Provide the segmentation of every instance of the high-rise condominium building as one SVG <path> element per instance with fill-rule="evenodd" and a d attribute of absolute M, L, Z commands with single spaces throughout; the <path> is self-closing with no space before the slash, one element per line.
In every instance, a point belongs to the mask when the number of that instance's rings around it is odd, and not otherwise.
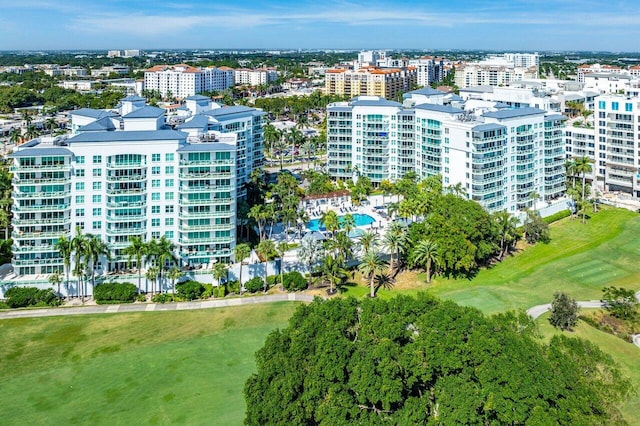
<path fill-rule="evenodd" d="M 366 66 L 358 70 L 340 69 L 331 69 L 326 71 L 325 76 L 325 91 L 329 94 L 346 95 L 353 97 L 364 95 L 367 96 L 377 96 L 389 99 L 393 99 L 397 98 L 399 94 L 411 90 L 417 83 L 417 72 L 415 67 L 408 67 L 403 69 L 397 68 L 382 68 Z"/>
<path fill-rule="evenodd" d="M 144 89 L 158 91 L 164 96 L 172 95 L 180 98 L 184 98 L 195 95 L 200 93 L 226 89 L 234 85 L 234 71 L 231 69 L 221 69 L 213 67 L 207 68 L 198 68 L 183 64 L 178 65 L 158 65 L 146 70 L 144 74 Z"/>
<path fill-rule="evenodd" d="M 123 100 L 120 114 L 86 109 L 73 112 L 74 135 L 68 138 L 35 139 L 22 145 L 10 156 L 13 162 L 13 268 L 17 275 L 47 274 L 63 270 L 63 260 L 55 245 L 60 237 L 72 238 L 78 231 L 99 236 L 109 247 L 111 258 L 101 257 L 98 274 L 125 268 L 128 260 L 123 254 L 131 236 L 140 236 L 147 241 L 164 236 L 175 245 L 175 254 L 182 265 L 209 264 L 232 259 L 236 238 L 236 200 L 242 193 L 240 186 L 254 169 L 262 164 L 262 111 L 245 107 L 218 108 L 194 114 L 178 131 L 164 126 L 164 110 L 144 105 L 144 98 L 130 97 Z M 202 99 L 196 98 L 193 102 L 205 104 Z"/>
<path fill-rule="evenodd" d="M 394 182 L 410 171 L 415 171 L 422 178 L 441 173 L 444 186 L 460 184 L 470 199 L 474 199 L 491 211 L 507 210 L 514 213 L 531 206 L 535 199 L 555 199 L 564 193 L 564 163 L 563 116 L 535 108 L 503 109 L 473 113 L 447 105 L 424 103 L 409 107 L 379 98 L 361 96 L 351 101 L 331 104 L 327 107 L 328 171 L 334 178 L 348 179 L 356 175 L 369 177 L 375 185 L 386 179 Z"/>

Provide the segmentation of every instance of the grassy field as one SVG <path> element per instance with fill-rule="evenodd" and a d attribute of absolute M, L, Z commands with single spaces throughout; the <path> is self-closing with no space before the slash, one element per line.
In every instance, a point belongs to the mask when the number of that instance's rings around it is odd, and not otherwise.
<path fill-rule="evenodd" d="M 632 396 L 621 408 L 622 413 L 629 424 L 634 425 L 640 424 L 640 418 L 638 414 L 640 410 L 640 350 L 632 344 L 627 343 L 616 337 L 598 330 L 580 320 L 574 331 L 570 332 L 562 332 L 552 327 L 548 321 L 548 314 L 545 314 L 537 321 L 541 334 L 547 339 L 554 335 L 563 333 L 571 337 L 579 337 L 590 341 L 598 346 L 605 352 L 611 355 L 614 360 L 618 362 L 625 374 L 630 377 L 638 393 Z"/>
<path fill-rule="evenodd" d="M 242 391 L 244 382 L 255 369 L 254 353 L 263 344 L 267 334 L 275 328 L 285 326 L 296 307 L 295 303 L 278 303 L 226 309 L 190 311 L 0 320 L 0 399 L 2 403 L 2 424 L 107 424 L 111 425 L 154 424 L 241 424 L 244 416 L 244 401 Z"/>
<path fill-rule="evenodd" d="M 379 291 L 380 297 L 391 297 L 399 292 L 410 294 L 426 290 L 444 299 L 450 299 L 462 305 L 477 307 L 487 314 L 513 309 L 526 309 L 532 306 L 550 302 L 555 291 L 563 291 L 579 300 L 601 299 L 602 287 L 612 285 L 640 290 L 640 269 L 637 264 L 640 257 L 640 215 L 626 210 L 610 209 L 598 213 L 584 225 L 577 219 L 566 219 L 551 226 L 551 242 L 547 244 L 538 244 L 506 259 L 490 269 L 481 270 L 473 279 L 448 279 L 436 276 L 428 286 L 424 281 L 424 275 L 408 273 L 406 277 L 400 277 L 397 288 Z M 368 290 L 362 285 L 348 288 L 346 294 L 357 296 L 364 296 Z"/>

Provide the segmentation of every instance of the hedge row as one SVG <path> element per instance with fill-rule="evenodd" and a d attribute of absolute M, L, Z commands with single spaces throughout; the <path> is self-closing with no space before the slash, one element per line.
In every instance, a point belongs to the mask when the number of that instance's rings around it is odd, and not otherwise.
<path fill-rule="evenodd" d="M 566 209 L 558 212 L 552 215 L 548 216 L 542 219 L 548 224 L 552 223 L 570 216 L 571 214 L 570 210 Z"/>
<path fill-rule="evenodd" d="M 96 286 L 94 290 L 94 298 L 97 304 L 109 304 L 132 303 L 136 300 L 137 287 L 131 283 L 103 283 Z"/>
<path fill-rule="evenodd" d="M 43 307 L 46 306 L 57 306 L 60 304 L 60 300 L 52 289 L 40 289 L 33 287 L 12 287 L 5 292 L 6 304 L 9 308 L 17 308 L 33 306 Z"/>

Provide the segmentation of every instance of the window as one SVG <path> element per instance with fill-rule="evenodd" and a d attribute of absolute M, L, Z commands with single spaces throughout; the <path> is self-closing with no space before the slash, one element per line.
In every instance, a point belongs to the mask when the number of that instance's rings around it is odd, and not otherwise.
<path fill-rule="evenodd" d="M 160 199 L 160 193 L 152 193 L 152 200 L 155 201 L 159 201 Z"/>
<path fill-rule="evenodd" d="M 165 195 L 165 200 L 173 200 L 174 198 L 174 193 L 172 192 L 166 192 Z"/>
<path fill-rule="evenodd" d="M 165 169 L 165 173 L 168 174 L 173 174 L 174 172 L 174 166 L 166 166 Z"/>
<path fill-rule="evenodd" d="M 100 177 L 102 174 L 102 169 L 98 168 L 94 168 L 93 171 L 93 176 L 96 177 Z"/>
<path fill-rule="evenodd" d="M 101 182 L 93 182 L 93 190 L 101 190 Z"/>
<path fill-rule="evenodd" d="M 160 186 L 160 181 L 161 183 L 160 179 L 153 179 L 152 182 L 152 187 L 155 188 L 159 188 Z"/>
<path fill-rule="evenodd" d="M 160 219 L 158 218 L 153 218 L 151 222 L 152 227 L 156 227 L 160 226 Z"/>
<path fill-rule="evenodd" d="M 611 107 L 613 111 L 618 111 L 619 109 L 619 103 L 617 102 L 612 102 Z"/>
<path fill-rule="evenodd" d="M 76 169 L 75 172 L 76 176 L 79 177 L 84 177 L 85 175 L 85 170 L 83 169 Z"/>
<path fill-rule="evenodd" d="M 76 159 L 76 163 L 79 164 L 84 164 L 85 162 L 85 157 L 83 156 L 77 156 Z"/>
<path fill-rule="evenodd" d="M 93 195 L 92 198 L 92 202 L 95 203 L 101 203 L 101 195 Z"/>
<path fill-rule="evenodd" d="M 93 164 L 101 164 L 102 162 L 102 156 L 100 155 L 94 155 L 93 158 Z"/>
<path fill-rule="evenodd" d="M 165 187 L 168 188 L 174 187 L 174 180 L 172 179 L 166 179 L 165 182 Z"/>
<path fill-rule="evenodd" d="M 152 206 L 152 214 L 159 214 L 160 212 L 160 206 Z"/>
<path fill-rule="evenodd" d="M 152 232 L 152 238 L 156 238 L 154 239 L 160 238 L 160 232 Z"/>
<path fill-rule="evenodd" d="M 101 208 L 93 208 L 92 215 L 95 216 L 101 216 Z"/>
<path fill-rule="evenodd" d="M 102 222 L 100 221 L 93 221 L 92 224 L 92 226 L 94 230 L 98 230 L 101 229 Z"/>
<path fill-rule="evenodd" d="M 83 204 L 85 200 L 84 199 L 84 195 L 77 195 L 75 198 L 75 203 L 78 204 Z"/>
<path fill-rule="evenodd" d="M 174 206 L 172 205 L 168 205 L 166 206 L 165 207 L 165 213 L 173 213 L 174 211 Z"/>
<path fill-rule="evenodd" d="M 172 218 L 166 218 L 165 221 L 165 226 L 173 226 L 174 224 L 174 219 Z"/>
<path fill-rule="evenodd" d="M 75 187 L 76 191 L 83 191 L 85 189 L 85 185 L 84 182 L 76 182 Z"/>
<path fill-rule="evenodd" d="M 161 170 L 159 166 L 153 166 L 152 169 L 152 174 L 154 175 L 158 175 L 160 174 L 160 170 Z"/>
<path fill-rule="evenodd" d="M 84 217 L 84 209 L 82 208 L 78 208 L 80 209 L 76 209 L 76 217 Z"/>
<path fill-rule="evenodd" d="M 161 157 L 159 153 L 154 153 L 156 154 L 152 154 L 152 162 L 159 162 L 161 158 L 159 157 Z"/>
<path fill-rule="evenodd" d="M 625 111 L 628 112 L 632 112 L 633 110 L 633 105 L 630 103 L 625 103 Z"/>
<path fill-rule="evenodd" d="M 165 237 L 168 239 L 173 239 L 174 237 L 174 232 L 172 231 L 166 231 L 165 233 Z"/>
<path fill-rule="evenodd" d="M 604 101 L 599 101 L 598 104 L 599 109 L 606 109 L 606 102 Z"/>
<path fill-rule="evenodd" d="M 165 158 L 166 161 L 169 162 L 174 161 L 174 154 L 172 153 L 166 153 Z"/>

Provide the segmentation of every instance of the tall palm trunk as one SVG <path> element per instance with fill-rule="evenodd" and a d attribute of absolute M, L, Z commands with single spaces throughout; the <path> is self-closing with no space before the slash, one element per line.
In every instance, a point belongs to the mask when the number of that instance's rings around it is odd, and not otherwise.
<path fill-rule="evenodd" d="M 426 268 L 427 278 L 426 282 L 429 283 L 431 282 L 431 261 L 429 258 L 427 261 Z"/>
<path fill-rule="evenodd" d="M 374 274 L 371 274 L 370 281 L 370 296 L 371 298 L 375 298 L 376 297 L 375 292 L 374 277 L 375 279 Z"/>
<path fill-rule="evenodd" d="M 582 223 L 586 223 L 586 208 L 584 208 L 585 196 L 586 178 L 586 174 L 587 173 L 583 172 L 583 176 L 582 193 L 583 212 L 582 217 Z"/>

